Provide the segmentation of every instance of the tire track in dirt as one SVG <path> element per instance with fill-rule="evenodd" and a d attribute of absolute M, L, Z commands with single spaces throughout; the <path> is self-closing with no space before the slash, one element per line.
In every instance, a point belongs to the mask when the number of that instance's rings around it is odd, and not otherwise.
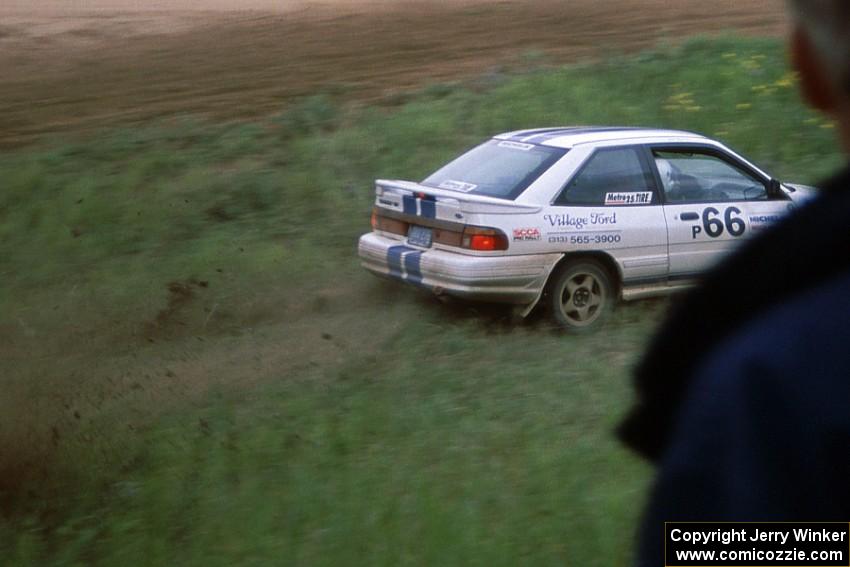
<path fill-rule="evenodd" d="M 660 0 L 466 0 L 461 2 L 340 0 L 306 4 L 290 3 L 285 11 L 225 10 L 227 0 L 214 0 L 215 10 L 190 11 L 166 8 L 180 5 L 176 0 L 144 11 L 121 10 L 122 2 L 102 0 L 106 8 L 94 14 L 8 8 L 0 12 L 0 73 L 5 78 L 0 93 L 0 146 L 15 147 L 55 133 L 90 132 L 105 126 L 134 124 L 185 113 L 207 115 L 219 119 L 254 117 L 282 111 L 292 99 L 328 90 L 345 99 L 379 100 L 391 93 L 526 64 L 524 55 L 537 52 L 556 64 L 612 53 L 625 52 L 692 35 L 731 31 L 752 35 L 779 35 L 785 27 L 784 6 L 780 0 L 680 0 L 674 3 Z"/>

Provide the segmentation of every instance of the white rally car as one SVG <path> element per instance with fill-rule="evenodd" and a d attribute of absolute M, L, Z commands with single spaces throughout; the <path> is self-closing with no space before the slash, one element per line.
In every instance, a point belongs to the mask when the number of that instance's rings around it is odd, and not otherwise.
<path fill-rule="evenodd" d="M 476 300 L 514 303 L 525 316 L 544 298 L 557 322 L 569 330 L 587 329 L 604 317 L 617 299 L 627 300 L 668 293 L 686 286 L 741 241 L 773 223 L 814 192 L 810 187 L 781 183 L 719 142 L 691 132 L 638 128 L 580 127 L 533 129 L 502 134 L 470 150 L 420 182 L 377 180 L 371 232 L 360 237 L 359 253 L 363 266 L 375 274 L 394 278 L 436 293 Z"/>

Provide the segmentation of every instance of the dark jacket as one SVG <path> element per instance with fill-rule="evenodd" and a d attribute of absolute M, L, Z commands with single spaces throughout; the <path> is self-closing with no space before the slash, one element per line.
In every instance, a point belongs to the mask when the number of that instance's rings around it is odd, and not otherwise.
<path fill-rule="evenodd" d="M 751 241 L 705 277 L 704 284 L 677 303 L 637 369 L 635 378 L 638 402 L 619 430 L 626 445 L 660 466 L 644 522 L 639 555 L 641 564 L 661 566 L 662 522 L 674 520 L 843 520 L 850 518 L 850 272 L 850 169 L 824 184 L 820 195 L 764 234 Z"/>

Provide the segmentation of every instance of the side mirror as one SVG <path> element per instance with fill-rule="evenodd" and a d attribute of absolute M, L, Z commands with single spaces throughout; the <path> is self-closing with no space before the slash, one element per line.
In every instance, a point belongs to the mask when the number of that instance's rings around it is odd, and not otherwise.
<path fill-rule="evenodd" d="M 768 195 L 770 198 L 774 198 L 783 196 L 783 192 L 781 188 L 781 184 L 779 180 L 775 179 L 770 179 L 768 186 Z"/>

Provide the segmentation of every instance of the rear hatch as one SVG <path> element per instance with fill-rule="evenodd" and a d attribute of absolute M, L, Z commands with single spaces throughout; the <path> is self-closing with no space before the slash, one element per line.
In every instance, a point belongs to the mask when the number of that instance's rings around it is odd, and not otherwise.
<path fill-rule="evenodd" d="M 377 180 L 376 185 L 376 198 L 372 221 L 373 229 L 408 238 L 410 244 L 427 248 L 436 243 L 448 246 L 482 251 L 503 250 L 508 249 L 508 240 L 503 230 L 492 224 L 503 225 L 495 215 L 528 214 L 539 212 L 542 207 L 518 203 L 509 200 L 426 186 L 415 182 L 392 180 Z"/>

